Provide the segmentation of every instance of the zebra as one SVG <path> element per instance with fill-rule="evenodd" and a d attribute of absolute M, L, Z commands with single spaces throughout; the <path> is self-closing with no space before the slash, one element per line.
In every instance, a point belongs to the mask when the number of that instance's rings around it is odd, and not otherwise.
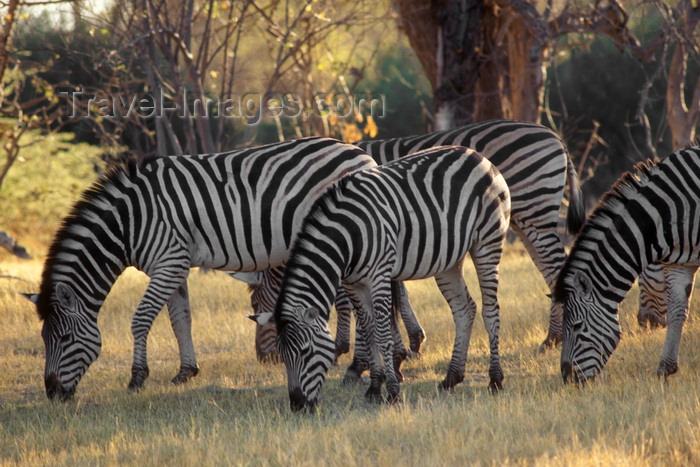
<path fill-rule="evenodd" d="M 59 228 L 46 259 L 39 293 L 27 295 L 36 304 L 39 317 L 43 322 L 42 335 L 46 349 L 45 382 L 47 397 L 71 398 L 81 377 L 100 352 L 101 338 L 97 323 L 97 315 L 105 298 L 119 274 L 128 266 L 133 266 L 150 276 L 148 287 L 132 319 L 131 329 L 134 339 L 134 353 L 129 390 L 139 390 L 149 373 L 146 351 L 147 335 L 156 316 L 166 303 L 180 353 L 180 369 L 172 382 L 182 383 L 199 372 L 192 342 L 190 309 L 186 279 L 191 267 L 202 266 L 214 269 L 246 271 L 275 267 L 283 263 L 304 217 L 314 201 L 330 183 L 353 171 L 373 167 L 377 164 L 358 147 L 327 138 L 308 138 L 219 154 L 157 158 L 138 166 L 134 164 L 113 171 L 86 191 Z"/>
<path fill-rule="evenodd" d="M 526 122 L 506 120 L 490 120 L 467 125 L 460 128 L 407 137 L 354 143 L 369 154 L 381 165 L 430 147 L 442 145 L 455 145 L 474 149 L 490 160 L 503 175 L 509 186 L 512 200 L 511 227 L 521 240 L 541 273 L 549 289 L 553 291 L 557 275 L 566 258 L 564 246 L 557 230 L 559 215 L 565 188 L 568 182 L 568 199 L 567 225 L 569 233 L 574 234 L 580 230 L 585 218 L 585 209 L 578 177 L 565 145 L 557 134 L 542 125 Z M 256 276 L 248 276 L 244 280 L 255 285 L 250 289 L 254 295 L 264 295 L 266 300 L 251 297 L 254 313 L 273 311 L 273 307 L 265 308 L 262 303 L 273 303 L 280 290 L 283 273 L 263 271 Z M 412 312 L 403 286 L 397 283 L 394 297 L 401 302 L 397 308 L 407 328 L 411 352 L 418 353 L 425 334 Z M 561 342 L 561 307 L 552 302 L 548 333 L 540 348 L 540 352 Z M 339 312 L 339 325 L 336 349 L 349 348 L 349 342 L 340 342 L 340 337 L 349 336 L 349 318 Z M 274 342 L 274 326 L 256 332 L 266 335 L 266 343 Z M 256 353 L 262 357 L 275 349 L 272 345 L 263 350 L 256 344 Z M 349 372 L 358 373 L 364 365 L 354 360 Z M 339 327 L 348 326 L 347 330 Z"/>
<path fill-rule="evenodd" d="M 510 195 L 504 178 L 486 158 L 467 148 L 451 146 L 426 150 L 385 165 L 347 175 L 335 184 L 318 200 L 305 220 L 291 253 L 274 313 L 264 312 L 249 317 L 264 325 L 275 322 L 278 332 L 278 348 L 286 367 L 291 408 L 295 411 L 315 406 L 327 371 L 333 362 L 335 345 L 326 325 L 337 288 L 342 285 L 357 312 L 357 319 L 371 350 L 369 388 L 365 396 L 372 401 L 380 401 L 382 383 L 385 375 L 389 402 L 397 401 L 400 394 L 399 384 L 390 361 L 393 357 L 393 339 L 390 334 L 391 281 L 433 277 L 452 310 L 457 333 L 447 375 L 439 387 L 448 391 L 464 379 L 466 358 L 476 305 L 468 293 L 462 273 L 463 260 L 469 252 L 476 269 L 482 294 L 482 315 L 489 335 L 490 349 L 489 387 L 493 392 L 502 389 L 503 374 L 498 354 L 500 320 L 497 296 L 498 269 L 509 220 Z M 379 352 L 385 363 L 383 370 Z"/>
<path fill-rule="evenodd" d="M 587 221 L 575 242 L 559 277 L 555 290 L 555 300 L 563 304 L 563 342 L 561 358 L 561 371 L 565 381 L 582 382 L 597 375 L 602 369 L 619 342 L 618 306 L 638 275 L 650 264 L 661 264 L 667 286 L 667 334 L 657 373 L 666 377 L 677 372 L 680 336 L 686 319 L 695 273 L 700 265 L 700 146 L 677 151 L 658 163 L 651 161 L 637 164 L 633 170 L 622 175 L 600 202 Z"/>

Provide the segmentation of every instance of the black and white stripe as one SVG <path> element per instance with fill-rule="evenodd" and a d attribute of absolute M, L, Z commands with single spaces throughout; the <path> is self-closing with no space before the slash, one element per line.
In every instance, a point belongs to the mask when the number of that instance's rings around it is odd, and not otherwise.
<path fill-rule="evenodd" d="M 65 220 L 50 249 L 45 265 L 39 294 L 31 296 L 44 323 L 42 332 L 47 352 L 45 379 L 48 397 L 72 395 L 79 380 L 100 352 L 100 335 L 97 325 L 97 313 L 118 275 L 128 266 L 134 266 L 151 276 L 146 292 L 133 317 L 134 358 L 129 389 L 138 389 L 148 375 L 146 352 L 147 335 L 157 314 L 166 303 L 180 349 L 181 367 L 173 382 L 183 382 L 198 371 L 191 335 L 191 322 L 186 278 L 191 267 L 202 266 L 215 269 L 245 271 L 265 269 L 283 264 L 301 223 L 312 204 L 330 183 L 351 172 L 376 166 L 373 160 L 357 147 L 326 138 L 308 138 L 222 154 L 158 158 L 144 164 L 114 171 L 87 191 Z"/>
<path fill-rule="evenodd" d="M 639 299 L 638 322 L 641 327 L 657 328 L 666 326 L 667 295 L 667 290 L 663 268 L 660 264 L 650 264 L 640 275 L 638 279 L 639 291 Z"/>
<path fill-rule="evenodd" d="M 623 175 L 603 198 L 584 226 L 571 251 L 558 280 L 554 298 L 564 304 L 564 337 L 561 360 L 562 373 L 565 380 L 581 381 L 596 376 L 602 369 L 619 342 L 618 306 L 639 274 L 650 264 L 662 265 L 667 288 L 667 334 L 658 373 L 667 376 L 677 371 L 680 336 L 688 313 L 688 304 L 696 271 L 700 263 L 700 147 L 679 150 L 659 163 L 639 163 L 634 170 Z"/>
<path fill-rule="evenodd" d="M 294 410 L 314 405 L 328 369 L 333 362 L 335 346 L 327 327 L 328 316 L 338 289 L 341 285 L 350 298 L 371 352 L 369 399 L 381 399 L 381 387 L 385 374 L 389 400 L 394 401 L 400 396 L 399 384 L 392 365 L 380 362 L 392 362 L 394 341 L 391 335 L 391 281 L 433 277 L 452 310 L 456 328 L 452 359 L 442 388 L 449 389 L 463 380 L 469 339 L 477 307 L 469 295 L 462 274 L 462 265 L 468 252 L 475 264 L 482 294 L 482 311 L 490 341 L 490 387 L 495 390 L 502 388 L 503 375 L 498 357 L 499 309 L 497 298 L 498 268 L 509 219 L 510 197 L 503 177 L 486 158 L 464 147 L 442 147 L 422 152 L 379 167 L 348 175 L 335 184 L 316 204 L 305 221 L 289 260 L 274 316 L 278 331 L 278 348 L 287 368 L 290 403 Z M 261 324 L 271 322 L 272 312 L 255 315 Z"/>
<path fill-rule="evenodd" d="M 559 136 L 546 127 L 532 123 L 504 120 L 494 120 L 471 124 L 455 129 L 415 136 L 354 143 L 370 154 L 380 165 L 433 146 L 452 145 L 472 148 L 490 160 L 503 175 L 509 187 L 512 199 L 511 226 L 524 244 L 552 292 L 557 275 L 566 258 L 565 250 L 557 229 L 560 209 L 567 184 L 569 201 L 567 217 L 568 232 L 577 233 L 584 221 L 585 213 L 578 178 L 565 146 Z M 405 290 L 401 287 L 395 297 L 403 300 L 398 310 L 404 320 L 413 352 L 418 352 L 425 335 L 405 296 Z M 549 330 L 541 349 L 554 346 L 561 341 L 561 308 L 553 303 L 550 312 Z M 273 273 L 275 277 L 257 279 L 263 285 L 257 289 L 260 294 L 275 297 L 279 292 L 281 273 Z M 339 340 L 348 333 L 339 327 L 336 348 L 347 348 L 350 344 Z M 256 314 L 273 308 L 254 308 Z M 339 314 L 339 325 L 349 322 Z M 258 355 L 267 354 L 257 346 Z M 268 328 L 269 336 L 275 328 Z M 354 361 L 352 365 L 364 366 Z"/>

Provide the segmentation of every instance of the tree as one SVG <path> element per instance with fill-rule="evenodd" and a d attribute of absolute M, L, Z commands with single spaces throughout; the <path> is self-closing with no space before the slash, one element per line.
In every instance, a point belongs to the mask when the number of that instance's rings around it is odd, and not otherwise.
<path fill-rule="evenodd" d="M 43 65 L 26 60 L 14 53 L 13 46 L 13 35 L 22 10 L 38 3 L 19 0 L 11 0 L 7 2 L 0 2 L 0 12 L 3 22 L 0 34 L 0 116 L 5 117 L 0 123 L 0 138 L 3 144 L 4 160 L 0 165 L 0 187 L 12 166 L 18 158 L 21 148 L 35 142 L 19 141 L 28 130 L 45 127 L 53 124 L 60 118 L 53 86 L 36 75 L 43 69 Z M 38 4 L 48 5 L 65 2 L 65 0 L 46 0 Z M 32 98 L 27 98 L 27 88 L 33 88 Z"/>
<path fill-rule="evenodd" d="M 545 80 L 545 72 L 558 39 L 565 34 L 594 32 L 609 37 L 622 47 L 638 50 L 639 44 L 626 28 L 627 13 L 617 0 L 598 0 L 574 5 L 568 4 L 556 13 L 550 0 L 541 12 L 530 2 L 523 0 L 435 0 L 428 3 L 417 0 L 396 0 L 400 25 L 407 34 L 433 86 L 437 128 L 445 128 L 491 118 L 508 118 L 539 122 Z"/>
<path fill-rule="evenodd" d="M 665 18 L 664 28 L 653 42 L 652 47 L 657 42 L 663 42 L 664 49 L 675 45 L 668 68 L 666 100 L 667 119 L 672 136 L 672 143 L 674 150 L 681 148 L 694 142 L 700 114 L 700 76 L 696 79 L 695 83 L 690 83 L 691 89 L 686 91 L 688 64 L 689 58 L 696 64 L 700 63 L 700 50 L 697 45 L 700 41 L 700 32 L 698 26 L 700 19 L 700 8 L 697 1 L 683 0 L 678 3 L 675 8 L 671 8 L 667 3 L 658 0 L 653 2 Z"/>
<path fill-rule="evenodd" d="M 373 132 L 372 122 L 356 110 L 348 113 L 347 119 L 336 119 L 322 108 L 340 91 L 350 94 L 362 74 L 363 65 L 355 66 L 349 58 L 367 41 L 364 32 L 378 19 L 371 13 L 375 6 L 365 2 L 353 2 L 338 6 L 334 1 L 300 0 L 281 2 L 274 0 L 246 0 L 238 3 L 207 0 L 140 0 L 126 5 L 114 4 L 105 19 L 93 18 L 91 41 L 109 37 L 109 44 L 100 44 L 91 60 L 101 79 L 92 87 L 75 82 L 70 96 L 87 95 L 80 109 L 103 140 L 114 146 L 125 143 L 140 159 L 152 155 L 212 152 L 252 143 L 261 124 L 273 122 L 279 140 L 288 136 L 321 135 L 349 136 L 361 130 L 357 125 L 361 120 L 367 132 Z M 337 52 L 327 44 L 344 36 L 345 51 Z M 127 112 L 132 102 L 138 111 Z"/>

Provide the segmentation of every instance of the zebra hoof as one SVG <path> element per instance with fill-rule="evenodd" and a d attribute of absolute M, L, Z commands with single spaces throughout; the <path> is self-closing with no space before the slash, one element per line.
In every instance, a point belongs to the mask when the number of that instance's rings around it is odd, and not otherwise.
<path fill-rule="evenodd" d="M 492 395 L 497 395 L 503 390 L 503 386 L 501 381 L 496 381 L 492 380 L 489 384 L 488 387 L 489 393 Z"/>
<path fill-rule="evenodd" d="M 666 362 L 662 361 L 659 366 L 657 370 L 657 374 L 659 377 L 663 376 L 665 381 L 668 382 L 668 377 L 678 372 L 679 368 L 678 362 Z"/>
<path fill-rule="evenodd" d="M 149 375 L 149 367 L 144 368 L 132 369 L 132 377 L 126 389 L 130 392 L 136 392 L 140 391 Z"/>
<path fill-rule="evenodd" d="M 408 358 L 414 358 L 410 355 L 420 355 L 420 349 L 422 344 L 426 337 L 422 330 L 413 335 L 409 336 L 409 346 L 410 350 Z"/>
<path fill-rule="evenodd" d="M 445 378 L 438 386 L 439 389 L 443 391 L 452 392 L 455 386 L 464 380 L 464 375 L 451 372 L 449 372 Z"/>
<path fill-rule="evenodd" d="M 400 372 L 400 367 L 403 361 L 404 360 L 397 360 L 395 359 L 393 363 L 394 363 L 394 373 L 396 377 L 398 382 L 400 383 L 404 381 L 404 377 L 401 371 Z"/>
<path fill-rule="evenodd" d="M 381 393 L 381 387 L 377 388 L 370 386 L 365 394 L 365 399 L 369 402 L 375 404 L 381 404 L 384 402 Z"/>
<path fill-rule="evenodd" d="M 181 367 L 177 375 L 171 380 L 172 384 L 178 385 L 186 383 L 190 378 L 197 376 L 199 372 L 199 368 L 196 366 L 192 367 Z"/>
<path fill-rule="evenodd" d="M 388 394 L 386 401 L 387 404 L 397 406 L 402 405 L 402 402 L 400 392 L 399 393 L 393 394 Z"/>

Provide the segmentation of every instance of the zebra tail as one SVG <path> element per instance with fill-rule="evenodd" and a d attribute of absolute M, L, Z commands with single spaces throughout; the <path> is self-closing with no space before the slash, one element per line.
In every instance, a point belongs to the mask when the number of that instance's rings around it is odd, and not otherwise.
<path fill-rule="evenodd" d="M 581 189 L 579 178 L 570 156 L 566 153 L 567 165 L 567 180 L 569 187 L 569 203 L 567 215 L 567 229 L 570 234 L 575 235 L 580 231 L 585 221 L 586 213 L 584 200 Z"/>

